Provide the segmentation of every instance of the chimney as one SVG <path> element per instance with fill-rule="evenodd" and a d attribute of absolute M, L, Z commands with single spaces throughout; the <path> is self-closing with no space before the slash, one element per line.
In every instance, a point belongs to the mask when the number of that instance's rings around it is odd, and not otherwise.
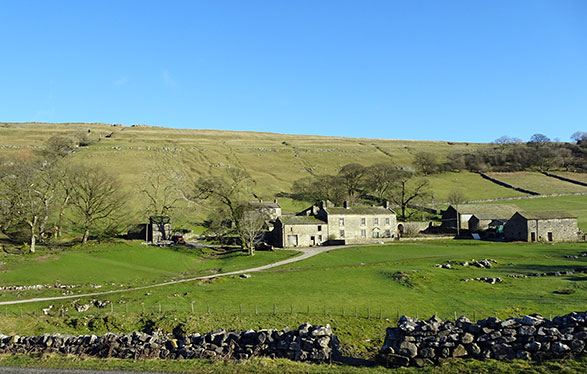
<path fill-rule="evenodd" d="M 384 205 L 383 205 L 385 209 L 389 209 L 390 208 L 390 204 L 388 200 L 385 200 L 384 203 Z"/>
<path fill-rule="evenodd" d="M 276 197 L 274 200 L 274 204 L 275 202 L 277 205 L 278 201 Z"/>
<path fill-rule="evenodd" d="M 350 207 L 348 201 L 344 201 L 343 203 L 343 207 L 346 209 L 349 209 Z"/>

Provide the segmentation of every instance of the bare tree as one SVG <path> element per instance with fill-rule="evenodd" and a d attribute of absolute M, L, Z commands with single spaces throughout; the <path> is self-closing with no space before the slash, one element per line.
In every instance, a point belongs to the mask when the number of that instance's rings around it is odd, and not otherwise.
<path fill-rule="evenodd" d="M 339 206 L 347 196 L 347 191 L 341 182 L 339 176 L 327 175 L 312 177 L 306 177 L 294 182 L 292 186 L 292 191 L 297 199 L 307 201 L 313 202 L 325 200 L 329 200 Z"/>
<path fill-rule="evenodd" d="M 109 174 L 100 167 L 80 167 L 72 168 L 69 178 L 71 185 L 75 186 L 71 194 L 71 205 L 74 211 L 81 219 L 81 224 L 83 228 L 83 232 L 82 243 L 86 243 L 89 237 L 91 231 L 97 223 L 103 222 L 114 217 L 116 213 L 124 208 L 125 196 L 121 191 L 119 181 L 113 176 Z"/>
<path fill-rule="evenodd" d="M 360 192 L 363 185 L 363 181 L 366 175 L 367 169 L 363 166 L 359 164 L 355 163 L 351 163 L 343 166 L 339 171 L 338 176 L 339 180 L 345 188 L 348 198 L 351 200 Z"/>
<path fill-rule="evenodd" d="M 365 179 L 365 189 L 370 192 L 374 193 L 377 198 L 382 201 L 387 192 L 392 188 L 395 179 L 399 171 L 397 167 L 390 164 L 376 164 L 367 168 Z"/>
<path fill-rule="evenodd" d="M 146 210 L 149 215 L 160 215 L 164 216 L 169 215 L 176 207 L 177 202 L 181 199 L 176 180 L 173 176 L 171 171 L 165 170 L 154 170 L 145 174 L 143 183 L 140 192 L 147 197 L 147 203 Z"/>
<path fill-rule="evenodd" d="M 212 176 L 200 177 L 194 184 L 191 189 L 185 196 L 188 200 L 195 201 L 201 201 L 210 200 L 223 206 L 228 212 L 231 222 L 234 226 L 237 236 L 239 237 L 241 249 L 247 248 L 247 242 L 242 225 L 242 207 L 244 204 L 244 198 L 252 182 L 251 178 L 247 172 L 241 169 L 230 168 L 225 176 Z"/>
<path fill-rule="evenodd" d="M 435 173 L 438 167 L 437 158 L 435 155 L 429 152 L 422 151 L 415 154 L 414 159 L 414 164 L 417 171 L 426 176 Z"/>
<path fill-rule="evenodd" d="M 255 243 L 257 240 L 262 238 L 265 232 L 265 223 L 269 218 L 267 214 L 260 209 L 249 209 L 248 207 L 244 207 L 241 219 L 241 226 L 244 238 L 247 243 L 248 251 L 249 255 L 253 256 L 255 253 Z"/>
<path fill-rule="evenodd" d="M 55 191 L 56 184 L 46 163 L 39 163 L 27 161 L 16 161 L 2 167 L 0 171 L 0 230 L 9 237 L 15 238 L 22 236 L 23 225 L 28 228 L 29 234 L 30 252 L 35 252 L 37 240 L 45 231 Z"/>
<path fill-rule="evenodd" d="M 423 200 L 430 194 L 430 187 L 428 179 L 414 177 L 414 173 L 403 170 L 397 173 L 395 181 L 391 189 L 385 195 L 388 199 L 399 207 L 401 211 L 400 218 L 401 220 L 405 220 L 411 217 L 408 211 L 409 205 Z"/>

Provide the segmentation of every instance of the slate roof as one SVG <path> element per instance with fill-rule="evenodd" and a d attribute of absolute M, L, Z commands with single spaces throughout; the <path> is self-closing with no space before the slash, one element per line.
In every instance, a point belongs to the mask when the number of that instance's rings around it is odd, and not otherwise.
<path fill-rule="evenodd" d="M 518 213 L 526 219 L 530 219 L 532 220 L 536 219 L 541 220 L 555 219 L 572 218 L 578 218 L 566 212 L 558 211 L 548 211 L 532 212 L 528 212 L 524 211 Z"/>
<path fill-rule="evenodd" d="M 281 216 L 278 218 L 283 224 L 290 225 L 316 225 L 325 224 L 327 223 L 323 221 L 312 216 Z"/>
<path fill-rule="evenodd" d="M 329 207 L 324 209 L 328 214 L 337 215 L 383 215 L 394 214 L 392 211 L 383 207 L 379 207 L 351 206 L 350 208 L 338 207 Z"/>
<path fill-rule="evenodd" d="M 508 219 L 520 209 L 516 205 L 503 204 L 467 204 L 465 205 L 460 205 L 458 208 L 459 213 L 467 215 L 470 214 L 482 220 L 487 219 Z"/>

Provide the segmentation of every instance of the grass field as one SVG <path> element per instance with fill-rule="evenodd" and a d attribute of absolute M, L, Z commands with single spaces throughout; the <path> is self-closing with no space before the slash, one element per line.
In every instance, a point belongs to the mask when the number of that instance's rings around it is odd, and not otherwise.
<path fill-rule="evenodd" d="M 90 248 L 76 248 L 72 250 L 18 257 L 6 255 L 2 258 L 0 286 L 47 284 L 52 285 L 56 283 L 79 286 L 75 291 L 98 291 L 90 285 L 100 285 L 102 290 L 118 289 L 130 286 L 141 286 L 165 281 L 259 266 L 278 261 L 295 255 L 297 251 L 259 252 L 253 257 L 247 256 L 245 252 L 237 251 L 229 253 L 215 254 L 210 251 L 204 252 L 199 250 L 164 248 L 146 246 L 135 243 L 119 243 L 115 245 L 97 245 Z M 0 296 L 0 301 L 15 297 L 14 293 L 5 293 Z M 62 291 L 56 290 L 44 291 L 51 296 L 57 295 Z M 36 293 L 30 291 L 20 296 Z"/>
<path fill-rule="evenodd" d="M 346 313 L 354 313 L 355 307 L 363 317 L 369 313 L 390 318 L 403 314 L 428 316 L 436 313 L 446 318 L 455 314 L 498 315 L 506 316 L 516 313 L 560 314 L 585 308 L 587 297 L 587 277 L 583 274 L 561 277 L 533 277 L 522 279 L 507 278 L 509 274 L 526 274 L 536 272 L 552 272 L 585 267 L 587 258 L 572 260 L 563 257 L 587 250 L 586 244 L 557 244 L 553 245 L 475 242 L 463 241 L 444 241 L 425 243 L 403 243 L 366 247 L 354 247 L 330 251 L 315 257 L 269 271 L 254 274 L 250 279 L 224 277 L 208 281 L 192 282 L 150 289 L 148 298 L 143 290 L 104 296 L 115 303 L 117 310 L 121 311 L 120 300 L 124 300 L 124 310 L 137 312 L 143 310 L 155 312 L 161 303 L 163 309 L 189 311 L 192 300 L 198 312 L 207 311 L 208 305 L 213 313 L 235 313 L 242 308 L 244 313 L 272 313 L 275 304 L 279 312 L 308 312 L 341 314 L 344 307 Z M 468 260 L 493 257 L 500 263 L 491 270 L 457 266 L 450 270 L 432 267 L 437 263 Z M 127 275 L 128 269 L 122 266 L 113 269 L 127 286 L 148 284 L 151 280 Z M 462 282 L 461 278 L 488 277 L 501 277 L 505 282 L 491 286 L 481 282 Z M 8 306 L 9 311 L 38 311 L 49 303 Z M 51 262 L 35 263 L 35 273 L 45 274 L 56 266 Z M 113 279 L 112 273 L 105 273 L 102 283 L 95 276 L 87 280 L 102 284 Z M 570 289 L 574 292 L 571 296 L 552 293 L 561 289 Z M 42 296 L 46 291 L 29 291 L 29 296 Z M 3 300 L 14 298 L 14 294 L 4 293 Z M 154 273 L 153 280 L 160 280 L 161 273 Z M 277 257 L 281 251 L 265 254 Z M 239 267 L 245 267 L 245 261 L 239 261 Z M 35 280 L 49 282 L 49 277 Z M 85 272 L 81 269 L 77 269 L 80 275 Z"/>
<path fill-rule="evenodd" d="M 487 173 L 489 176 L 514 186 L 522 188 L 542 194 L 553 194 L 564 193 L 587 192 L 587 187 L 582 186 L 564 181 L 535 172 L 515 172 L 513 173 Z M 580 173 L 578 178 L 581 178 Z"/>
<path fill-rule="evenodd" d="M 564 257 L 587 251 L 587 245 L 578 243 L 540 244 L 496 243 L 454 240 L 427 242 L 403 242 L 384 245 L 336 249 L 302 261 L 252 275 L 248 280 L 232 276 L 96 297 L 113 301 L 112 308 L 93 309 L 77 314 L 68 300 L 7 306 L 0 321 L 2 333 L 27 335 L 57 332 L 77 334 L 91 333 L 102 334 L 108 331 L 126 332 L 154 328 L 169 332 L 180 323 L 190 332 L 208 332 L 221 327 L 230 330 L 294 327 L 307 321 L 316 324 L 330 323 L 341 340 L 343 355 L 371 359 L 383 342 L 385 328 L 395 323 L 401 314 L 426 318 L 435 313 L 445 320 L 463 314 L 472 319 L 496 315 L 505 317 L 537 312 L 546 316 L 562 314 L 587 308 L 587 273 L 578 273 L 558 277 L 550 276 L 515 279 L 507 275 L 587 269 L 587 258 L 569 259 Z M 115 279 L 128 286 L 146 284 L 169 277 L 179 277 L 208 271 L 229 270 L 290 257 L 291 252 L 258 253 L 255 258 L 233 257 L 204 259 L 204 254 L 194 254 L 130 244 L 115 248 L 100 248 L 56 254 L 54 258 L 25 257 L 21 260 L 7 261 L 1 282 L 23 280 L 18 274 L 23 271 L 39 282 L 49 282 L 57 274 L 64 271 L 100 285 Z M 197 370 L 204 372 L 268 372 L 273 371 L 319 373 L 342 372 L 379 373 L 383 368 L 357 368 L 293 363 L 288 361 L 253 360 L 240 363 L 225 363 L 197 360 L 183 363 L 145 360 L 132 369 L 180 371 Z M 555 370 L 581 374 L 587 366 L 585 360 L 537 364 L 464 361 L 433 369 L 409 369 L 415 373 L 464 373 L 521 370 L 532 373 L 545 373 Z M 35 366 L 75 367 L 128 368 L 133 363 L 123 360 L 104 361 L 47 356 L 36 360 Z M 473 259 L 492 258 L 499 262 L 490 270 L 453 265 L 453 269 L 436 269 L 433 264 Z M 30 365 L 31 357 L 1 356 L 0 365 Z M 503 283 L 491 285 L 480 282 L 462 282 L 463 277 L 502 277 Z M 43 290 L 23 293 L 20 298 L 45 296 L 55 293 Z M 54 304 L 53 316 L 41 316 L 40 309 Z M 2 300 L 19 298 L 14 292 L 3 292 Z M 96 266 L 104 266 L 101 271 L 88 271 Z M 62 317 L 58 311 L 60 306 L 67 310 Z M 137 264 L 137 274 L 128 269 Z M 556 293 L 562 289 L 571 294 Z M 81 304 L 87 299 L 74 301 Z"/>

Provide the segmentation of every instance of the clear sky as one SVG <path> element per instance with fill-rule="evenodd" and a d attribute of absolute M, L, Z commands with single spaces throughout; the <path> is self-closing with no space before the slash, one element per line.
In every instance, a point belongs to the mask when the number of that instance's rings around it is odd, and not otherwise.
<path fill-rule="evenodd" d="M 0 121 L 95 122 L 156 125 L 177 128 L 200 128 L 401 139 L 444 140 L 489 142 L 503 135 L 527 139 L 537 132 L 566 141 L 574 131 L 587 131 L 587 0 L 465 0 L 461 1 L 377 0 L 257 0 L 126 1 L 0 0 Z"/>

